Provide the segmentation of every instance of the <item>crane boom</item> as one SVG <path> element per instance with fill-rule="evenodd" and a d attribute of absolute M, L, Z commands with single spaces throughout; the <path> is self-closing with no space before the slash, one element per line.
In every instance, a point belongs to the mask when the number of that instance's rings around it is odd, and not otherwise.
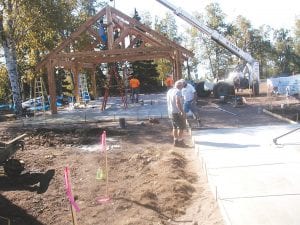
<path fill-rule="evenodd" d="M 243 59 L 247 62 L 249 63 L 253 63 L 255 61 L 252 56 L 235 45 L 228 40 L 215 30 L 212 29 L 203 24 L 197 19 L 186 12 L 181 8 L 174 5 L 166 0 L 157 0 L 158 2 L 162 4 L 166 7 L 173 11 L 173 13 L 195 27 L 202 32 L 209 36 L 215 41 L 230 51 L 237 56 Z"/>
<path fill-rule="evenodd" d="M 181 8 L 174 5 L 168 1 L 166 0 L 156 0 L 160 3 L 166 7 L 173 11 L 173 13 L 199 30 L 207 35 L 216 42 L 231 52 L 238 57 L 246 61 L 250 70 L 252 70 L 250 72 L 252 76 L 252 81 L 259 81 L 259 63 L 248 53 L 244 51 L 235 45 L 215 30 L 212 29 L 203 24 L 197 19 L 186 12 Z"/>

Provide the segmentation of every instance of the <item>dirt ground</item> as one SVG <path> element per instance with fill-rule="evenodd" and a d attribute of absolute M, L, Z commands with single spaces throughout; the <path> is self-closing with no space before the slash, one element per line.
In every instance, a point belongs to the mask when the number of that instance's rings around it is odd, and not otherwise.
<path fill-rule="evenodd" d="M 0 176 L 0 216 L 10 218 L 12 225 L 19 225 L 52 224 L 59 225 L 72 224 L 72 216 L 65 192 L 64 181 L 64 167 L 69 166 L 72 182 L 72 188 L 80 211 L 76 213 L 78 224 L 110 224 L 133 224 L 197 224 L 197 220 L 202 221 L 201 224 L 223 224 L 215 201 L 207 186 L 205 177 L 196 173 L 196 162 L 192 160 L 193 148 L 181 149 L 172 147 L 171 127 L 169 120 L 160 120 L 158 125 L 148 122 L 128 122 L 126 129 L 120 129 L 117 124 L 90 124 L 59 127 L 35 128 L 12 128 L 2 129 L 1 137 L 8 139 L 12 136 L 26 132 L 30 135 L 25 140 L 25 150 L 17 152 L 16 157 L 25 161 L 28 173 L 23 175 L 26 179 L 17 178 L 13 181 L 5 176 Z M 107 158 L 108 176 L 106 177 L 105 154 L 99 152 L 99 139 L 104 129 L 107 133 Z M 199 201 L 196 210 L 198 214 L 184 219 L 180 218 L 192 204 Z M 27 181 L 39 181 L 36 177 L 44 178 L 45 183 L 50 180 L 48 188 L 40 189 L 41 184 Z M 105 203 L 98 203 L 99 199 L 106 197 L 106 193 L 111 200 Z M 97 176 L 100 167 L 105 177 Z M 89 149 L 83 147 L 87 144 L 90 144 Z M 187 135 L 187 140 L 191 139 Z"/>
<path fill-rule="evenodd" d="M 68 224 L 89 225 L 175 225 L 179 224 L 204 225 L 223 225 L 222 217 L 216 201 L 208 186 L 204 170 L 195 156 L 191 137 L 187 131 L 184 138 L 191 148 L 176 148 L 172 146 L 171 125 L 168 119 L 162 119 L 154 122 L 146 121 L 127 121 L 126 129 L 120 129 L 118 123 L 104 123 L 82 124 L 30 127 L 20 127 L 2 124 L 0 130 L 0 141 L 6 141 L 26 132 L 29 136 L 25 138 L 25 149 L 17 152 L 15 157 L 24 161 L 26 169 L 20 177 L 10 178 L 0 173 L 0 225 L 7 224 L 9 219 L 11 225 L 64 225 Z M 276 124 L 284 123 L 279 120 L 262 113 L 262 109 L 280 107 L 287 102 L 287 98 L 271 97 L 264 93 L 259 97 L 252 98 L 245 92 L 240 94 L 246 102 L 238 107 L 230 102 L 225 103 L 210 99 L 200 99 L 201 110 L 203 115 L 200 129 L 205 128 L 233 127 Z M 64 179 L 64 171 L 66 167 L 70 168 L 70 175 L 73 194 L 80 211 L 75 213 L 73 222 L 69 202 L 66 195 Z M 107 153 L 100 151 L 100 137 L 104 130 L 107 134 Z M 290 99 L 288 103 L 299 107 L 298 101 Z M 110 201 L 100 202 L 108 197 Z"/>

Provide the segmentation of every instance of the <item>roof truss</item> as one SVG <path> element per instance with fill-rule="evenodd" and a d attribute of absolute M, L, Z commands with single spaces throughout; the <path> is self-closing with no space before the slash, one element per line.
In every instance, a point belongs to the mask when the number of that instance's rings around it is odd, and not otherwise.
<path fill-rule="evenodd" d="M 171 60 L 175 60 L 175 55 L 180 54 L 182 59 L 192 57 L 193 53 L 174 42 L 168 39 L 162 35 L 112 7 L 106 6 L 95 15 L 84 23 L 74 32 L 58 46 L 47 55 L 44 58 L 37 66 L 38 70 L 45 66 L 50 59 L 56 65 L 60 65 L 70 69 L 75 62 L 89 68 L 96 64 L 102 63 L 126 61 L 151 60 L 161 58 L 165 58 Z M 106 31 L 107 39 L 106 43 L 101 38 L 99 34 L 100 24 L 101 20 L 106 21 L 102 25 Z"/>

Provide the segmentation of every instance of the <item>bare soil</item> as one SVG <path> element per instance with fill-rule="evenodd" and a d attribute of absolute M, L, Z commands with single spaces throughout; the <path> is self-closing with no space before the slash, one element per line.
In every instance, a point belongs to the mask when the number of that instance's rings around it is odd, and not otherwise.
<path fill-rule="evenodd" d="M 180 149 L 172 147 L 171 125 L 169 120 L 160 120 L 159 123 L 152 123 L 148 121 L 128 122 L 126 129 L 120 129 L 117 124 L 86 124 L 57 127 L 1 127 L 2 142 L 25 132 L 29 135 L 25 140 L 25 150 L 16 152 L 16 158 L 24 160 L 27 170 L 18 178 L 9 178 L 5 175 L 0 176 L 0 216 L 10 219 L 11 225 L 30 225 L 53 224 L 58 225 L 73 224 L 69 201 L 66 196 L 64 181 L 64 170 L 67 165 L 70 169 L 73 193 L 76 197 L 80 211 L 76 213 L 78 224 L 90 225 L 95 224 L 121 225 L 130 224 L 198 224 L 197 221 L 202 221 L 201 224 L 222 224 L 222 220 L 215 201 L 208 188 L 205 177 L 198 173 L 197 162 L 193 160 L 193 148 Z M 99 152 L 100 136 L 105 129 L 107 133 L 107 154 L 108 176 L 106 177 L 105 154 Z M 105 203 L 99 203 L 97 200 L 108 196 L 111 200 Z M 105 175 L 100 179 L 96 179 L 100 167 Z M 193 209 L 189 216 L 182 217 L 193 204 Z M 83 147 L 88 144 L 90 152 Z M 186 135 L 186 140 L 190 142 L 190 137 Z"/>
<path fill-rule="evenodd" d="M 29 136 L 24 139 L 25 143 L 25 151 L 17 151 L 15 158 L 22 159 L 25 163 L 26 169 L 20 177 L 10 178 L 0 173 L 0 224 L 8 224 L 8 218 L 11 225 L 64 225 L 69 224 L 92 225 L 104 224 L 111 225 L 173 225 L 177 224 L 206 225 L 223 225 L 222 217 L 216 201 L 208 186 L 206 176 L 199 162 L 195 157 L 190 135 L 186 131 L 185 139 L 191 148 L 175 148 L 172 144 L 171 125 L 169 120 L 163 119 L 156 121 L 127 121 L 126 129 L 120 129 L 118 123 L 104 123 L 25 127 L 14 126 L 1 123 L 0 132 L 0 141 L 6 141 L 26 132 Z M 275 109 L 280 106 L 279 111 L 288 115 L 288 106 L 283 111 L 282 104 L 286 103 L 287 98 L 271 97 L 263 92 L 260 97 L 252 98 L 249 93 L 239 93 L 244 99 L 244 104 L 238 106 L 230 102 L 226 103 L 211 99 L 200 99 L 202 118 L 200 129 L 207 128 L 235 127 L 265 125 L 286 123 L 263 113 L 261 109 Z M 66 195 L 64 179 L 64 170 L 66 166 L 70 168 L 71 181 L 73 193 L 80 211 L 72 215 L 76 218 L 73 222 L 69 202 Z M 100 136 L 105 129 L 107 136 L 107 154 L 100 152 Z M 299 110 L 298 99 L 289 99 L 289 106 L 293 105 Z M 111 200 L 102 203 L 97 200 L 107 198 Z M 191 119 L 191 126 L 197 127 Z"/>

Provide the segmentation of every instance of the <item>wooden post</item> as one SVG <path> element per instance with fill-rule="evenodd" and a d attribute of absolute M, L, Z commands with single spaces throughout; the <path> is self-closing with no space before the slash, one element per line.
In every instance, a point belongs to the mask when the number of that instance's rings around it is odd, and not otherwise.
<path fill-rule="evenodd" d="M 96 81 L 96 75 L 97 71 L 96 70 L 96 66 L 94 66 L 92 73 L 92 93 L 95 99 L 99 97 L 97 92 Z"/>
<path fill-rule="evenodd" d="M 175 69 L 176 69 L 175 73 L 176 79 L 174 80 L 178 80 L 182 78 L 182 70 L 181 61 L 181 57 L 179 53 L 179 51 L 175 50 Z"/>
<path fill-rule="evenodd" d="M 79 68 L 78 63 L 74 63 L 76 64 L 72 67 L 73 72 L 74 84 L 74 94 L 76 102 L 77 103 L 81 102 L 80 101 L 79 90 Z"/>
<path fill-rule="evenodd" d="M 177 75 L 177 71 L 175 63 L 175 59 L 173 57 L 171 61 L 172 65 L 173 76 L 173 80 L 174 82 L 178 80 Z"/>
<path fill-rule="evenodd" d="M 110 7 L 106 7 L 106 11 L 107 23 L 107 32 L 108 44 L 108 48 L 109 50 L 113 49 L 113 41 L 114 43 L 113 34 L 113 25 L 112 16 L 111 12 Z"/>
<path fill-rule="evenodd" d="M 56 86 L 54 70 L 53 64 L 53 60 L 49 60 L 47 64 L 47 68 L 48 82 L 49 87 L 50 103 L 51 113 L 53 114 L 57 114 L 56 97 Z"/>

